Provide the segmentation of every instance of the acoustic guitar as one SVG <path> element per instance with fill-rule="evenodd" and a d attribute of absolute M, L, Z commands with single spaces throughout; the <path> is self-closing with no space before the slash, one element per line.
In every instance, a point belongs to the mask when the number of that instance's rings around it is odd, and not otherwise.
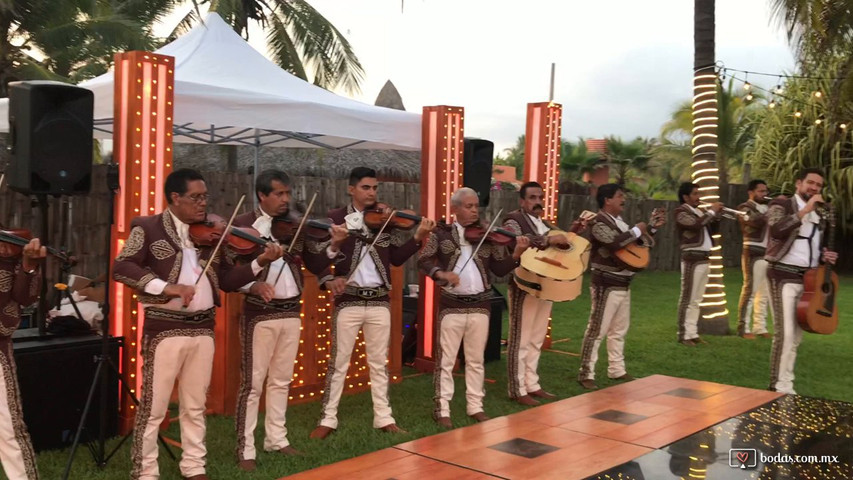
<path fill-rule="evenodd" d="M 803 281 L 804 290 L 797 306 L 797 319 L 800 326 L 805 330 L 811 333 L 822 334 L 833 334 L 838 327 L 838 311 L 836 300 L 839 282 L 838 276 L 833 270 L 833 265 L 826 263 L 809 270 L 804 274 Z M 828 224 L 826 231 L 827 246 L 829 250 L 834 251 L 834 239 L 835 217 L 831 204 L 824 214 Z"/>
<path fill-rule="evenodd" d="M 615 256 L 630 269 L 635 271 L 639 271 L 647 268 L 650 262 L 650 251 L 649 246 L 641 243 L 640 239 L 630 244 L 615 252 Z M 663 208 L 655 208 L 652 212 L 649 225 L 657 223 L 657 221 L 666 215 L 666 210 Z"/>
<path fill-rule="evenodd" d="M 588 266 L 591 246 L 588 240 L 574 233 L 552 230 L 547 236 L 562 235 L 567 237 L 569 244 L 567 248 L 549 247 L 543 250 L 529 249 L 522 254 L 520 266 L 515 269 L 515 281 L 519 288 L 532 295 L 543 300 L 558 301 L 570 301 L 581 294 L 582 276 Z"/>

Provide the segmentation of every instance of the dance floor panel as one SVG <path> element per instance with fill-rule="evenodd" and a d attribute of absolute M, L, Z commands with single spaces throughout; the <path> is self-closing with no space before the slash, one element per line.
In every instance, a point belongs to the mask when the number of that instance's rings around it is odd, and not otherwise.
<path fill-rule="evenodd" d="M 574 478 L 619 479 L 716 478 L 853 478 L 853 407 L 849 403 L 828 401 L 700 381 L 656 375 L 532 408 L 525 411 L 397 445 L 387 449 L 299 474 L 288 478 L 356 478 L 360 479 L 449 478 L 569 479 Z M 794 465 L 782 463 L 780 455 L 812 455 L 819 461 Z M 821 458 L 838 460 L 820 463 Z"/>

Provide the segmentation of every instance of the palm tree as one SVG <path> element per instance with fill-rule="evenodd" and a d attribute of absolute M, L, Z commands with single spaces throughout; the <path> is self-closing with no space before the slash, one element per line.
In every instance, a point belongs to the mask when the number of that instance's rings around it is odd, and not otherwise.
<path fill-rule="evenodd" d="M 717 129 L 717 164 L 719 168 L 719 183 L 723 185 L 727 184 L 732 175 L 742 168 L 746 150 L 753 143 L 756 124 L 755 120 L 757 111 L 764 108 L 759 101 L 762 97 L 759 92 L 753 92 L 754 100 L 749 102 L 735 92 L 732 79 L 725 88 L 717 89 L 718 124 Z M 685 101 L 673 112 L 670 120 L 663 126 L 661 134 L 662 140 L 671 149 L 679 145 L 687 152 L 692 148 L 683 140 L 690 137 L 693 127 L 693 101 Z"/>
<path fill-rule="evenodd" d="M 525 159 L 524 155 L 525 149 L 526 136 L 523 134 L 518 137 L 514 146 L 503 150 L 503 155 L 497 155 L 494 160 L 494 165 L 503 165 L 515 167 L 516 171 L 516 178 L 520 180 L 524 173 Z"/>
<path fill-rule="evenodd" d="M 606 163 L 615 169 L 616 183 L 624 187 L 629 178 L 629 173 L 642 174 L 648 170 L 651 157 L 650 153 L 653 142 L 651 140 L 638 137 L 633 140 L 626 142 L 619 137 L 611 136 L 606 138 L 607 148 L 607 152 L 605 156 Z"/>
<path fill-rule="evenodd" d="M 7 97 L 7 86 L 10 81 L 44 79 L 75 82 L 107 72 L 115 52 L 132 49 L 148 49 L 152 43 L 148 19 L 139 19 L 133 15 L 151 2 L 136 1 L 97 2 L 82 0 L 1 0 L 0 6 L 0 97 Z"/>
<path fill-rule="evenodd" d="M 715 60 L 715 0 L 694 0 L 694 97 L 692 105 L 692 130 L 693 180 L 702 190 L 703 200 L 711 202 L 718 201 L 720 179 L 717 161 L 717 144 L 716 140 L 718 131 L 717 114 L 717 80 Z M 716 301 L 702 304 L 702 317 L 699 322 L 700 333 L 721 334 L 728 334 L 728 313 L 725 302 Z M 722 275 L 722 255 L 711 255 L 710 263 L 711 271 L 720 276 L 714 278 L 715 282 L 708 282 L 705 293 L 705 298 L 725 298 L 724 285 Z M 721 235 L 714 235 L 714 250 L 718 251 L 721 244 Z"/>
<path fill-rule="evenodd" d="M 357 92 L 364 74 L 362 67 L 346 38 L 324 17 L 305 0 L 192 0 L 196 8 L 190 11 L 180 22 L 170 36 L 174 37 L 190 28 L 200 20 L 198 5 L 209 4 L 210 10 L 216 12 L 240 34 L 248 40 L 250 23 L 258 23 L 266 33 L 269 52 L 280 67 L 305 80 L 327 89 L 342 88 L 349 92 Z"/>
<path fill-rule="evenodd" d="M 594 172 L 597 167 L 601 165 L 603 160 L 601 154 L 594 152 L 589 152 L 587 147 L 586 142 L 583 138 L 579 138 L 577 143 L 566 141 L 561 141 L 561 160 L 560 164 L 561 174 L 561 178 L 569 178 L 576 182 L 582 182 L 583 175 Z"/>
<path fill-rule="evenodd" d="M 840 117 L 845 102 L 853 101 L 853 32 L 853 10 L 848 1 L 810 0 L 771 0 L 771 9 L 778 22 L 786 28 L 789 41 L 796 50 L 800 68 L 806 75 L 813 75 L 818 70 L 824 70 L 826 76 L 835 79 L 828 87 L 826 118 L 830 124 L 847 120 Z M 836 66 L 834 71 L 825 71 L 827 58 L 839 58 L 843 61 L 832 63 Z"/>
<path fill-rule="evenodd" d="M 853 230 L 853 151 L 853 138 L 850 133 L 851 126 L 835 124 L 820 118 L 825 115 L 826 106 L 813 100 L 813 92 L 816 88 L 825 89 L 830 87 L 832 80 L 828 79 L 816 82 L 806 79 L 793 79 L 785 84 L 785 94 L 788 99 L 777 108 L 763 110 L 757 120 L 756 140 L 748 156 L 757 174 L 766 180 L 773 190 L 788 193 L 793 191 L 795 174 L 804 167 L 817 167 L 827 172 L 825 194 L 836 207 L 840 224 L 849 237 Z M 823 77 L 829 77 L 846 59 L 836 58 L 814 72 Z M 846 102 L 841 107 L 840 113 L 843 118 L 853 118 L 853 102 Z M 794 116 L 796 110 L 801 116 Z"/>

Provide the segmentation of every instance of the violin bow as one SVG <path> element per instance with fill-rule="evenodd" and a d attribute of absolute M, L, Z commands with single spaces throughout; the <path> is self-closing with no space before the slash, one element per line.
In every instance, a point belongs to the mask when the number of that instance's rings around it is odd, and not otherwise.
<path fill-rule="evenodd" d="M 317 197 L 317 193 L 315 192 L 305 212 L 304 213 L 296 232 L 295 233 L 290 245 L 287 250 L 288 253 L 290 253 L 295 245 L 296 241 L 312 209 L 314 204 Z M 285 262 L 283 262 L 274 282 L 273 283 L 273 287 L 277 284 L 286 266 Z"/>
<path fill-rule="evenodd" d="M 219 240 L 212 253 L 208 258 L 208 260 L 203 270 L 195 281 L 196 286 L 205 275 L 218 252 L 225 239 L 229 233 L 234 220 L 242 204 L 245 199 L 245 195 L 242 195 L 237 204 Z"/>
<path fill-rule="evenodd" d="M 0 189 L 2 189 L 2 185 L 5 178 L 5 173 L 1 174 L 0 175 Z"/>
<path fill-rule="evenodd" d="M 460 270 L 460 274 L 467 265 L 477 254 L 489 233 L 491 232 L 495 224 L 502 213 L 502 209 L 500 209 L 490 224 L 477 246 L 472 253 L 472 254 L 465 262 Z"/>
<path fill-rule="evenodd" d="M 372 242 L 368 248 L 364 250 L 364 253 L 360 257 L 358 262 L 354 268 L 350 272 L 347 278 L 347 282 L 349 281 L 357 270 L 364 259 L 369 253 L 369 252 L 375 245 L 377 241 L 389 223 L 396 213 L 397 209 L 394 209 L 384 223 L 374 238 Z"/>

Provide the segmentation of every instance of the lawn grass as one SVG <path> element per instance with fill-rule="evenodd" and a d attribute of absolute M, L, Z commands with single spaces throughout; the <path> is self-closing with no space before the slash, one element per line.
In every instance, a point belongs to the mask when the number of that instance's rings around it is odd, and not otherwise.
<path fill-rule="evenodd" d="M 272 453 L 259 452 L 257 472 L 247 473 L 238 470 L 235 463 L 235 438 L 233 417 L 214 416 L 208 417 L 208 474 L 215 479 L 273 479 L 374 451 L 442 431 L 432 420 L 432 377 L 406 367 L 404 381 L 391 387 L 392 404 L 397 423 L 410 433 L 402 435 L 389 435 L 373 430 L 370 396 L 367 392 L 343 398 L 339 414 L 339 430 L 324 441 L 309 440 L 308 435 L 319 419 L 320 402 L 290 406 L 288 410 L 288 436 L 293 446 L 305 453 L 304 457 L 288 458 Z M 693 348 L 676 343 L 676 305 L 678 300 L 680 275 L 676 272 L 648 272 L 639 275 L 632 286 L 632 322 L 626 344 L 626 360 L 629 373 L 637 377 L 662 374 L 761 389 L 768 387 L 771 339 L 744 340 L 736 336 L 703 336 L 710 343 Z M 853 353 L 853 276 L 841 278 L 841 295 L 838 301 L 841 317 L 838 332 L 828 336 L 806 334 L 800 347 L 796 369 L 796 390 L 802 395 L 853 402 L 853 384 L 848 375 Z M 589 314 L 589 296 L 586 287 L 583 295 L 573 302 L 557 304 L 554 308 L 552 336 L 556 341 L 553 351 L 578 353 Z M 565 353 L 543 352 L 539 370 L 543 387 L 563 398 L 584 393 L 576 381 L 580 358 Z M 504 357 L 486 365 L 487 386 L 486 413 L 492 417 L 514 413 L 525 408 L 506 398 L 506 361 Z M 130 471 L 129 441 L 104 470 L 97 469 L 85 448 L 78 451 L 71 479 L 127 479 Z M 61 478 L 69 450 L 40 452 L 37 459 L 42 479 Z M 456 392 L 451 408 L 454 425 L 463 426 L 473 422 L 465 416 L 463 377 L 457 377 Z M 739 269 L 726 269 L 725 274 L 729 310 L 735 312 L 742 280 Z M 161 479 L 180 479 L 178 465 L 160 450 Z M 606 378 L 606 352 L 603 345 L 597 369 L 597 381 L 602 389 L 614 383 Z M 174 423 L 166 434 L 174 439 L 179 437 L 178 426 Z M 263 445 L 261 426 L 256 432 L 258 446 Z M 735 314 L 730 312 L 730 324 L 733 331 L 736 323 Z M 503 332 L 507 332 L 505 316 Z"/>

